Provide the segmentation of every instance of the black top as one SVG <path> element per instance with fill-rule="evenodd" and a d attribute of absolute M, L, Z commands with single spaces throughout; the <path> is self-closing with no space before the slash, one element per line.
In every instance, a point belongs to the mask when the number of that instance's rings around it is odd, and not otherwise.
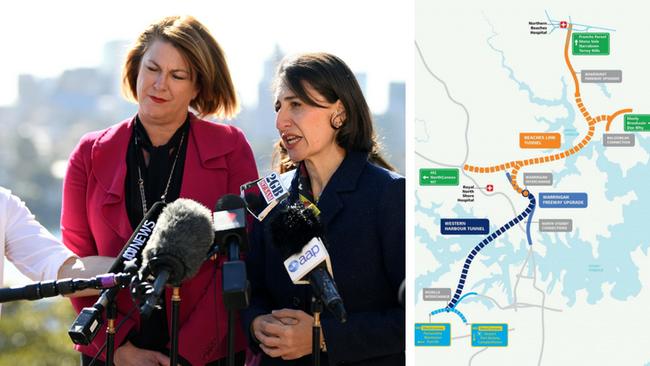
<path fill-rule="evenodd" d="M 161 200 L 171 173 L 172 175 L 165 201 L 172 202 L 180 196 L 189 129 L 189 113 L 184 123 L 175 133 L 166 145 L 158 146 L 153 146 L 149 137 L 138 116 L 136 116 L 132 138 L 129 144 L 126 157 L 127 171 L 125 182 L 125 201 L 128 217 L 133 229 L 137 227 L 144 216 L 140 188 L 138 184 L 138 168 L 140 169 L 144 183 L 147 210 L 151 208 L 155 202 Z M 150 318 L 141 320 L 139 332 L 136 328 L 129 333 L 128 340 L 137 347 L 157 351 L 168 354 L 166 346 L 169 341 L 169 333 L 165 305 L 165 301 L 161 301 L 162 309 L 153 311 Z M 149 162 L 145 164 L 143 149 L 149 153 Z M 172 167 L 176 158 L 177 149 L 182 141 L 179 153 L 173 172 Z M 161 299 L 165 298 L 164 294 Z"/>

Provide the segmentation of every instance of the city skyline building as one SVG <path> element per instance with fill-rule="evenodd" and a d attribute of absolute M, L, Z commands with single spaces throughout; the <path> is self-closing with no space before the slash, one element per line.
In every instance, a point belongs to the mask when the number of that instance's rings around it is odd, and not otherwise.
<path fill-rule="evenodd" d="M 20 74 L 18 82 L 18 98 L 14 105 L 0 108 L 0 115 L 7 129 L 0 148 L 1 164 L 0 184 L 9 188 L 22 197 L 47 227 L 54 228 L 58 227 L 61 191 L 61 180 L 64 175 L 69 154 L 84 133 L 105 128 L 135 114 L 138 106 L 124 99 L 120 90 L 122 61 L 128 44 L 123 41 L 110 41 L 104 47 L 103 57 L 99 66 L 67 69 L 56 77 L 40 78 L 30 74 Z M 261 62 L 263 72 L 257 86 L 257 104 L 243 104 L 241 112 L 234 118 L 223 122 L 235 125 L 243 130 L 252 146 L 261 176 L 270 172 L 272 147 L 278 138 L 275 122 L 272 89 L 272 80 L 278 65 L 285 54 L 277 44 L 267 58 Z M 384 113 L 372 113 L 385 154 L 400 172 L 404 173 L 404 89 L 404 82 L 396 81 L 387 86 L 388 102 Z M 368 81 L 367 75 L 362 72 L 354 72 L 365 94 Z"/>

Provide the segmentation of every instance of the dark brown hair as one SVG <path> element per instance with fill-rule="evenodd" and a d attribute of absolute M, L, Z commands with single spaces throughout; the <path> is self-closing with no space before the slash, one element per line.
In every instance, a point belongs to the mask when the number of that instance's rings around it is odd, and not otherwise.
<path fill-rule="evenodd" d="M 338 145 L 347 151 L 359 151 L 368 153 L 370 162 L 390 170 L 396 170 L 380 155 L 380 149 L 374 129 L 370 111 L 359 85 L 354 75 L 347 65 L 339 57 L 325 53 L 306 53 L 283 59 L 275 75 L 274 88 L 276 90 L 283 85 L 289 88 L 301 100 L 308 105 L 325 108 L 313 99 L 305 89 L 305 83 L 322 95 L 328 103 L 334 103 L 339 99 L 343 105 L 345 113 L 345 120 L 336 135 L 336 141 Z M 279 140 L 274 147 L 273 159 L 276 170 L 283 172 L 296 168 Z"/>
<path fill-rule="evenodd" d="M 122 72 L 122 90 L 127 98 L 137 100 L 137 80 L 142 58 L 150 45 L 157 40 L 168 42 L 180 52 L 189 64 L 192 80 L 194 80 L 199 91 L 196 98 L 191 101 L 190 106 L 198 112 L 200 116 L 214 115 L 228 118 L 233 116 L 239 111 L 239 105 L 228 67 L 222 49 L 207 29 L 198 20 L 191 16 L 168 16 L 150 25 L 138 38 L 128 52 Z"/>

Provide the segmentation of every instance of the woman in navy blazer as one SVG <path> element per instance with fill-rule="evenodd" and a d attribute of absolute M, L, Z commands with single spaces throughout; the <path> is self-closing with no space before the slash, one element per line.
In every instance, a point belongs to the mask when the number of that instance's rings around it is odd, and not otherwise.
<path fill-rule="evenodd" d="M 405 182 L 379 154 L 369 110 L 356 79 L 345 63 L 334 55 L 320 53 L 301 55 L 283 60 L 276 77 L 276 125 L 281 137 L 276 149 L 280 171 L 290 175 L 290 197 L 295 197 L 315 210 L 324 228 L 324 238 L 331 260 L 334 278 L 348 314 L 347 322 L 342 324 L 327 311 L 321 313 L 321 364 L 326 365 L 404 365 L 405 329 L 404 309 L 399 305 L 397 293 L 405 271 L 405 238 L 404 221 Z M 265 220 L 255 225 L 251 239 L 253 245 L 246 262 L 252 287 L 251 305 L 243 314 L 244 326 L 248 328 L 251 347 L 259 351 L 262 365 L 311 365 L 312 341 L 311 286 L 293 285 L 283 265 L 283 257 L 274 244 L 270 226 L 278 212 L 276 208 Z"/>

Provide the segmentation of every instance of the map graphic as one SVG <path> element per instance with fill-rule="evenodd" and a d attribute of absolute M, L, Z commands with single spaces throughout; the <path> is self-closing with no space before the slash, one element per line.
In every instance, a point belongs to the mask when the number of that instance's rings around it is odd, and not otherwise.
<path fill-rule="evenodd" d="M 644 6 L 611 6 L 607 12 L 589 2 L 544 4 L 545 8 L 525 8 L 519 3 L 485 6 L 481 3 L 450 5 L 416 0 L 415 63 L 415 179 L 415 280 L 413 293 L 415 358 L 417 365 L 650 365 L 650 50 L 650 23 Z"/>

